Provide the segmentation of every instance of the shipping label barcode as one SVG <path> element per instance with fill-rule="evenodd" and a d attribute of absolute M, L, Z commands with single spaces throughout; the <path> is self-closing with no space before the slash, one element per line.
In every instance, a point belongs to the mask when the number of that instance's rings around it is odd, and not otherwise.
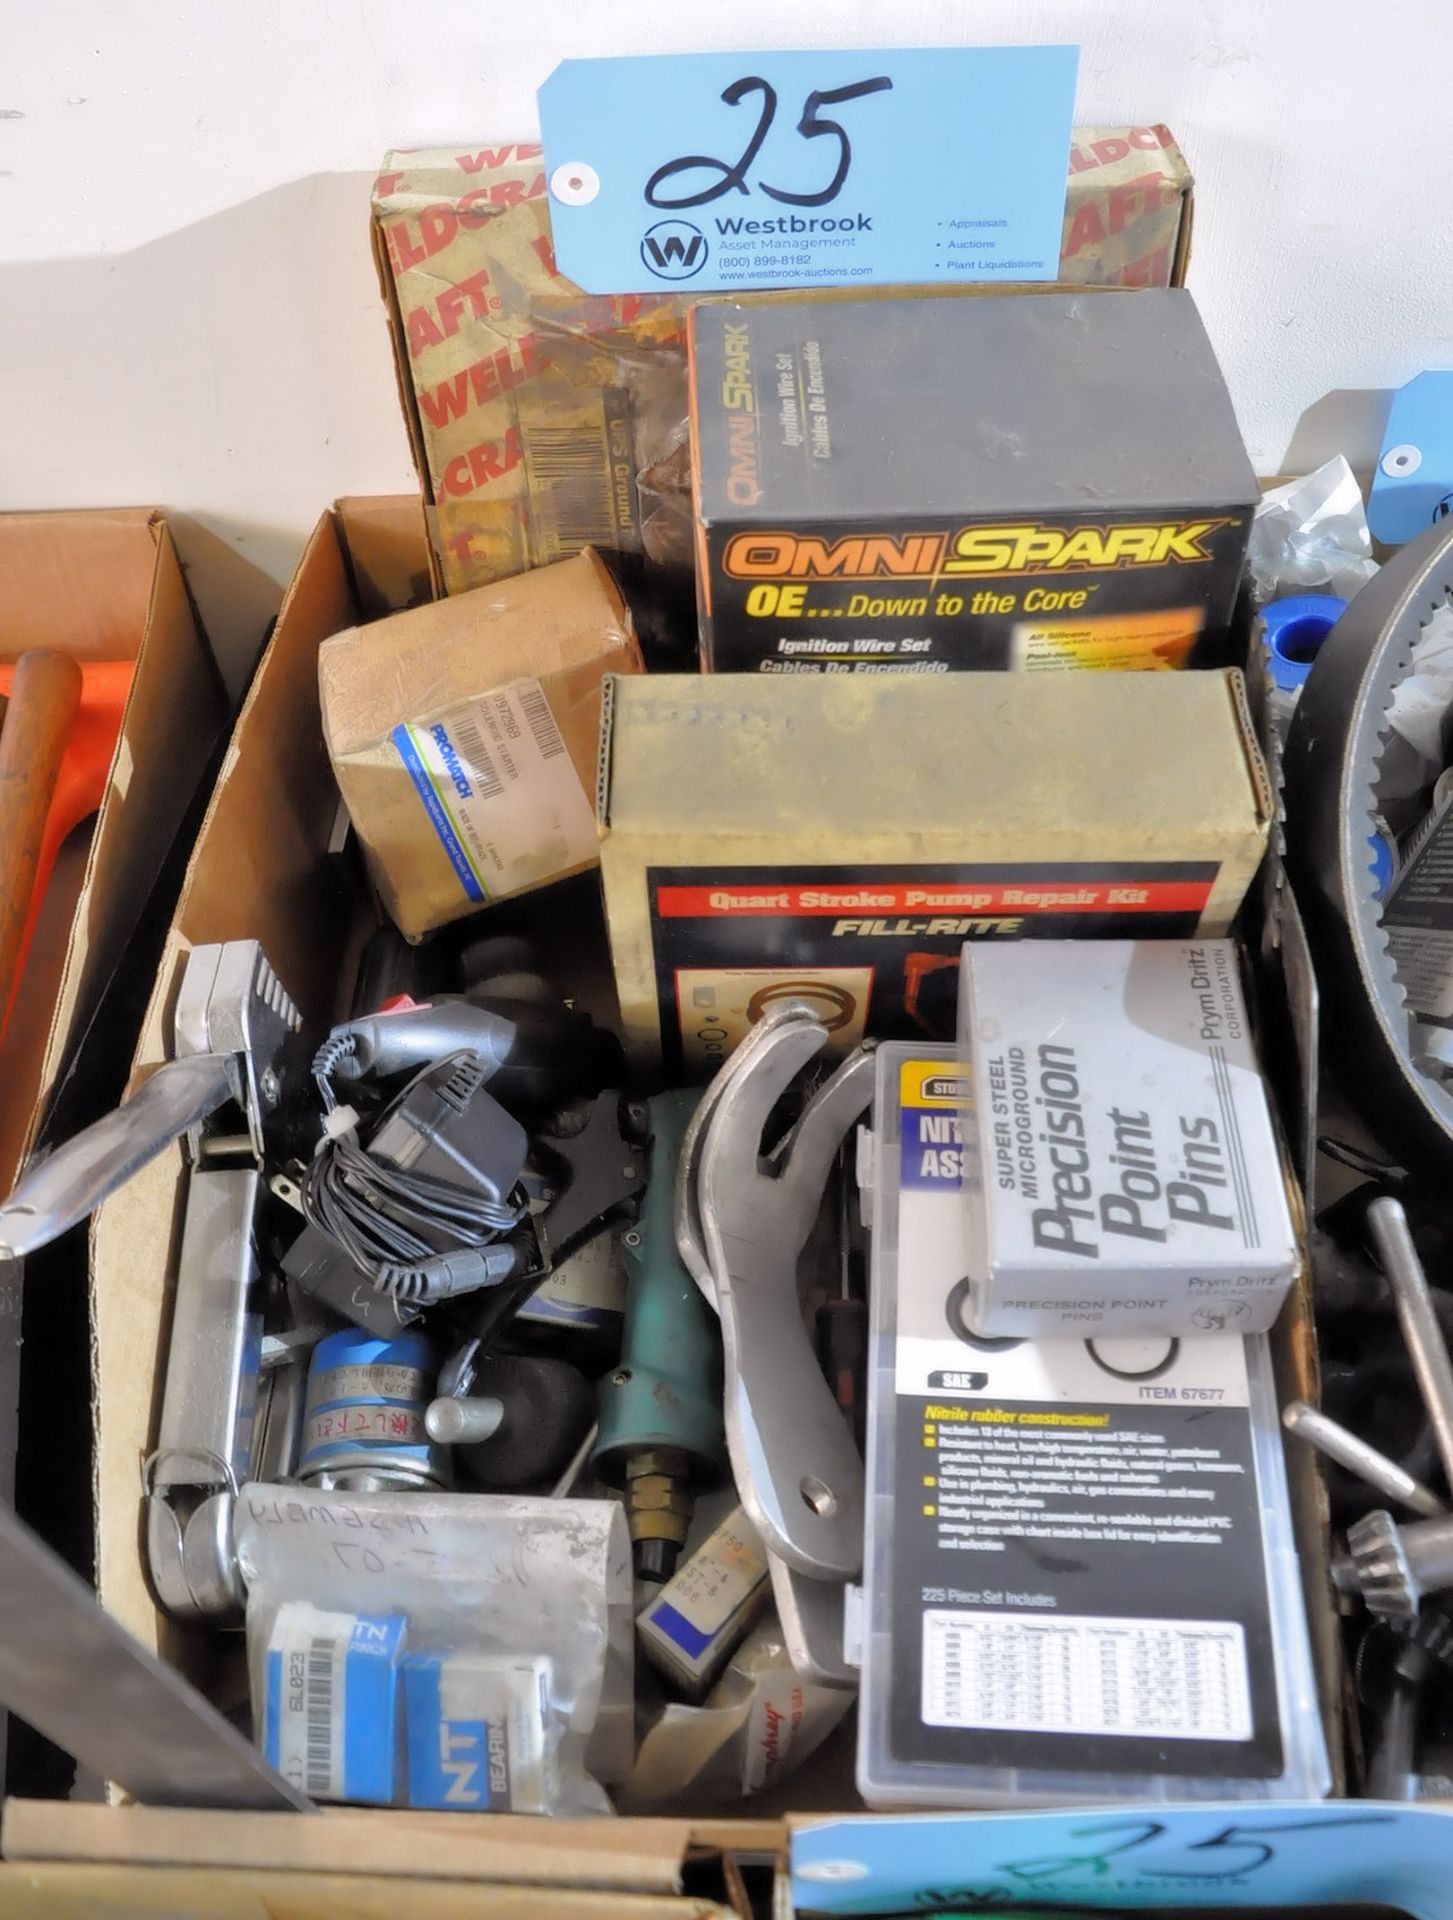
<path fill-rule="evenodd" d="M 530 727 L 542 759 L 552 759 L 565 752 L 564 743 L 544 692 L 538 682 L 520 683 L 517 690 L 520 705 Z"/>
<path fill-rule="evenodd" d="M 612 496 L 608 451 L 599 438 L 589 437 L 588 427 L 532 427 L 524 438 L 529 487 L 538 509 L 543 561 L 567 557 L 587 545 L 617 545 L 618 539 Z"/>
<path fill-rule="evenodd" d="M 457 752 L 472 776 L 478 795 L 482 798 L 499 798 L 503 792 L 503 784 L 474 717 L 468 710 L 454 713 L 449 722 Z"/>
<path fill-rule="evenodd" d="M 339 1643 L 334 1637 L 314 1639 L 307 1650 L 304 1699 L 306 1729 L 305 1766 L 306 1791 L 313 1797 L 333 1796 L 340 1790 L 341 1783 L 335 1780 L 335 1740 L 336 1682 L 339 1663 Z"/>
<path fill-rule="evenodd" d="M 1253 1728 L 1244 1631 L 1239 1623 L 929 1610 L 923 1620 L 922 1720 L 929 1726 L 1047 1733 L 1115 1735 L 1233 1742 L 1250 1740 Z"/>

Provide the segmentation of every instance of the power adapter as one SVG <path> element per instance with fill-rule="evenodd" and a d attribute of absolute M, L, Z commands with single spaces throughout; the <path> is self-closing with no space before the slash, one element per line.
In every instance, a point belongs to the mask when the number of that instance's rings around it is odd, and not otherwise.
<path fill-rule="evenodd" d="M 344 1252 L 380 1293 L 416 1305 L 498 1284 L 519 1274 L 526 1260 L 521 1249 L 504 1238 L 521 1222 L 523 1201 L 516 1191 L 528 1150 L 526 1131 L 484 1088 L 490 1067 L 477 1055 L 464 1050 L 423 1067 L 382 1114 L 363 1143 L 352 1109 L 338 1108 L 328 1118 L 327 1133 L 303 1179 L 302 1200 L 305 1219 Z"/>

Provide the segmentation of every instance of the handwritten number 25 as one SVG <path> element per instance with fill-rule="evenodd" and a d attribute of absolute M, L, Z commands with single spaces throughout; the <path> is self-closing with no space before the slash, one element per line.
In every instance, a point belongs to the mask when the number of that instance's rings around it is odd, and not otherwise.
<path fill-rule="evenodd" d="M 746 76 L 728 86 L 720 98 L 735 107 L 754 91 L 762 96 L 757 126 L 735 165 L 704 155 L 688 155 L 672 160 L 656 170 L 645 185 L 646 202 L 662 210 L 681 210 L 707 204 L 731 190 L 749 192 L 746 177 L 774 121 L 778 101 L 775 89 L 762 77 Z M 848 134 L 838 121 L 820 115 L 822 106 L 835 106 L 893 87 L 889 76 L 878 76 L 845 86 L 809 92 L 796 131 L 807 139 L 835 135 L 839 146 L 838 165 L 826 186 L 815 192 L 799 193 L 760 183 L 762 193 L 781 203 L 803 206 L 820 206 L 830 203 L 841 190 L 850 169 L 852 153 Z M 676 176 L 698 170 L 716 173 L 716 183 L 695 193 L 673 198 L 662 197 L 658 189 Z"/>

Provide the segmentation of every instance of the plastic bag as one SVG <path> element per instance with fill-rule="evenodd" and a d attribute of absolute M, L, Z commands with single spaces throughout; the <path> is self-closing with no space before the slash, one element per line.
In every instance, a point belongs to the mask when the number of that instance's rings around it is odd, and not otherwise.
<path fill-rule="evenodd" d="M 408 1492 L 352 1494 L 256 1483 L 244 1487 L 237 1502 L 236 1541 L 247 1592 L 247 1645 L 258 1743 L 281 1772 L 314 1798 L 456 1809 L 548 1813 L 609 1813 L 601 1783 L 625 1778 L 633 1754 L 633 1637 L 630 1547 L 622 1508 L 616 1502 Z"/>
<path fill-rule="evenodd" d="M 1446 603 L 1432 611 L 1412 646 L 1408 670 L 1396 687 L 1387 713 L 1388 732 L 1378 766 L 1377 797 L 1396 834 L 1405 835 L 1423 814 L 1425 794 L 1448 765 L 1449 737 L 1453 727 L 1453 607 Z"/>
<path fill-rule="evenodd" d="M 1258 605 L 1283 595 L 1318 590 L 1349 599 L 1377 572 L 1361 491 L 1346 458 L 1338 455 L 1311 474 L 1267 492 L 1256 511 L 1250 537 L 1248 558 Z"/>
<path fill-rule="evenodd" d="M 622 1811 L 656 1810 L 687 1801 L 694 1808 L 744 1797 L 777 1785 L 806 1761 L 844 1716 L 856 1697 L 852 1691 L 823 1687 L 798 1675 L 791 1665 L 777 1618 L 773 1615 L 759 1624 L 742 1644 L 702 1706 L 667 1704 L 643 1741 L 633 1773 L 617 1799 Z"/>

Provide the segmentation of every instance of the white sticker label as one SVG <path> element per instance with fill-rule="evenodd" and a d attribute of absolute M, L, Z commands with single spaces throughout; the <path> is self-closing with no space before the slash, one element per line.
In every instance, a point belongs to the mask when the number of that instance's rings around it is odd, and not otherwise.
<path fill-rule="evenodd" d="M 351 1616 L 332 1616 L 304 1607 L 283 1610 L 279 1616 L 280 1632 L 275 1650 L 280 1657 L 276 1769 L 315 1799 L 341 1799 L 344 1793 L 345 1667 L 354 1620 Z"/>
<path fill-rule="evenodd" d="M 595 812 L 571 760 L 541 683 L 525 678 L 452 709 L 432 721 L 398 726 L 391 737 L 468 899 L 481 902 L 547 881 L 593 860 L 599 851 Z"/>
<path fill-rule="evenodd" d="M 1253 1732 L 1244 1630 L 1239 1623 L 933 1610 L 924 1614 L 922 1717 L 926 1724 L 941 1727 L 1228 1741 L 1249 1741 Z"/>

